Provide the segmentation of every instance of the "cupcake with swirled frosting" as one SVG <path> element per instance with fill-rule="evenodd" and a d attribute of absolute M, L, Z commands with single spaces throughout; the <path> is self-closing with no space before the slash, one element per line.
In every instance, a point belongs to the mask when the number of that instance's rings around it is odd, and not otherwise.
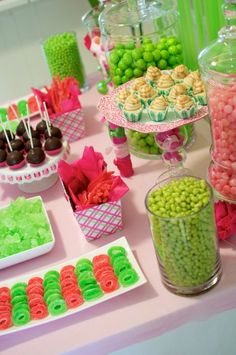
<path fill-rule="evenodd" d="M 169 102 L 174 103 L 175 103 L 178 96 L 187 94 L 187 89 L 185 85 L 181 84 L 178 84 L 174 85 L 170 91 L 169 96 L 168 94 L 168 98 Z"/>
<path fill-rule="evenodd" d="M 142 86 L 147 84 L 147 83 L 144 77 L 140 77 L 140 78 L 135 79 L 130 89 L 132 93 L 138 93 L 139 90 Z"/>
<path fill-rule="evenodd" d="M 206 94 L 204 84 L 202 81 L 203 80 L 196 80 L 193 84 L 193 93 L 194 97 L 199 104 L 202 105 L 206 105 L 207 103 L 206 98 Z"/>
<path fill-rule="evenodd" d="M 119 108 L 122 108 L 126 100 L 131 94 L 131 93 L 128 89 L 124 89 L 120 91 L 116 96 L 116 103 L 117 103 Z"/>
<path fill-rule="evenodd" d="M 173 71 L 172 76 L 176 83 L 177 82 L 182 82 L 185 77 L 189 74 L 188 68 L 185 65 L 181 64 L 177 66 L 176 66 Z"/>
<path fill-rule="evenodd" d="M 164 95 L 168 95 L 170 91 L 174 84 L 174 80 L 172 78 L 170 74 L 162 74 L 159 79 L 158 84 L 158 90 L 159 94 Z"/>
<path fill-rule="evenodd" d="M 177 97 L 174 108 L 176 116 L 181 119 L 186 119 L 192 117 L 196 112 L 196 104 L 192 98 L 190 96 L 186 95 L 181 95 Z"/>
<path fill-rule="evenodd" d="M 161 72 L 159 68 L 153 66 L 149 66 L 151 67 L 148 67 L 145 77 L 147 81 L 151 86 L 156 87 L 158 81 L 161 75 Z"/>
<path fill-rule="evenodd" d="M 149 105 L 156 96 L 157 94 L 153 87 L 149 86 L 151 85 L 146 84 L 146 85 L 141 86 L 138 92 L 138 95 L 140 99 L 142 104 L 146 107 Z"/>
<path fill-rule="evenodd" d="M 199 71 L 197 70 L 195 71 L 190 72 L 189 76 L 193 78 L 195 82 L 196 81 L 201 80 L 201 76 Z"/>
<path fill-rule="evenodd" d="M 151 120 L 156 122 L 160 122 L 164 120 L 166 116 L 168 109 L 168 103 L 165 97 L 164 96 L 160 96 L 154 99 L 149 107 L 148 112 Z"/>
<path fill-rule="evenodd" d="M 128 121 L 132 122 L 136 122 L 140 120 L 142 116 L 142 109 L 143 111 L 142 105 L 138 97 L 132 94 L 126 100 L 123 109 L 124 115 Z"/>

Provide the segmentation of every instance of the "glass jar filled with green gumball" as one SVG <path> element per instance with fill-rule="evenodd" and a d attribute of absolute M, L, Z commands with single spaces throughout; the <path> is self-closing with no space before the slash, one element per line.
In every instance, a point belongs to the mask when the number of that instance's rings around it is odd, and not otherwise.
<path fill-rule="evenodd" d="M 212 189 L 205 180 L 190 176 L 180 176 L 163 180 L 156 185 L 147 193 L 145 202 L 148 213 L 152 235 L 153 242 L 155 249 L 163 284 L 173 293 L 187 295 L 192 295 L 200 293 L 209 289 L 219 281 L 222 272 L 217 240 Z"/>
<path fill-rule="evenodd" d="M 135 131 L 136 130 L 126 129 L 126 134 L 128 141 L 129 149 L 132 154 L 141 158 L 146 159 L 152 160 L 161 159 L 162 150 L 156 143 L 155 137 L 156 133 L 143 133 Z M 185 142 L 185 149 L 187 149 L 191 146 L 194 141 L 194 127 L 191 123 L 186 125 L 179 128 L 181 135 L 184 135 L 186 137 Z"/>
<path fill-rule="evenodd" d="M 149 66 L 155 66 L 162 70 L 167 69 L 171 69 L 183 62 L 182 51 L 182 46 L 178 36 L 177 27 L 177 11 L 173 8 L 168 8 L 158 2 L 131 1 L 127 1 L 112 6 L 104 10 L 100 16 L 99 20 L 103 44 L 107 55 L 112 80 L 115 86 L 123 84 L 134 78 L 143 76 Z"/>
<path fill-rule="evenodd" d="M 78 82 L 81 90 L 86 90 L 88 87 L 86 80 L 85 72 L 82 60 L 79 51 L 76 34 L 75 32 L 65 32 L 48 37 L 43 43 L 43 49 L 44 53 L 49 69 L 50 73 L 52 77 L 59 75 L 61 79 L 68 77 L 74 77 Z"/>

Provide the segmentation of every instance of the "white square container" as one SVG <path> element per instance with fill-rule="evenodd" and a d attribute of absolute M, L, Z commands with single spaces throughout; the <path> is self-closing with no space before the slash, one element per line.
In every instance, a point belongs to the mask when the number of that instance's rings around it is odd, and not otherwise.
<path fill-rule="evenodd" d="M 33 248 L 31 249 L 26 250 L 0 259 L 0 269 L 1 269 L 20 263 L 24 261 L 29 260 L 41 255 L 48 253 L 53 247 L 55 243 L 55 239 L 48 215 L 43 202 L 42 198 L 40 196 L 36 196 L 34 197 L 26 200 L 33 200 L 37 199 L 41 201 L 43 210 L 44 213 L 50 228 L 51 238 L 52 236 L 52 241 Z M 4 206 L 6 207 L 0 208 L 3 209 L 9 206 Z"/>

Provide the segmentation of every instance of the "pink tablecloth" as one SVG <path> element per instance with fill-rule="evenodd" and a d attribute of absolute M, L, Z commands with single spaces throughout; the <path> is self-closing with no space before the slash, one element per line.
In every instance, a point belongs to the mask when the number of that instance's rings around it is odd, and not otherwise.
<path fill-rule="evenodd" d="M 41 194 L 46 206 L 55 233 L 56 241 L 55 247 L 49 254 L 4 270 L 0 272 L 0 283 L 5 282 L 9 278 L 35 271 L 63 262 L 87 252 L 125 235 L 140 265 L 148 280 L 147 284 L 135 290 L 77 314 L 54 322 L 0 338 L 0 352 L 7 354 L 57 354 L 76 349 L 76 354 L 106 354 L 121 347 L 159 335 L 172 329 L 185 322 L 195 319 L 201 319 L 210 315 L 236 306 L 236 275 L 235 271 L 236 263 L 236 237 L 220 245 L 224 271 L 222 281 L 209 292 L 198 297 L 186 298 L 173 295 L 162 286 L 150 234 L 149 226 L 144 205 L 145 192 L 154 184 L 158 176 L 164 170 L 161 161 L 148 161 L 137 158 L 133 158 L 135 174 L 132 178 L 125 180 L 131 191 L 126 195 L 123 201 L 124 230 L 111 236 L 92 242 L 87 242 L 83 236 L 64 198 L 62 188 L 59 182 L 52 188 Z M 86 118 L 86 136 L 81 140 L 71 144 L 71 160 L 77 158 L 82 152 L 84 145 L 93 145 L 97 150 L 102 152 L 110 168 L 115 168 L 112 163 L 114 157 L 106 127 L 101 123 L 96 107 L 98 100 L 98 95 L 94 87 L 82 96 L 82 101 Z M 210 132 L 208 123 L 203 121 L 196 124 L 197 138 L 189 153 L 186 165 L 197 175 L 205 177 L 206 171 L 209 161 Z M 2 206 L 21 194 L 16 186 L 0 185 L 0 198 Z"/>

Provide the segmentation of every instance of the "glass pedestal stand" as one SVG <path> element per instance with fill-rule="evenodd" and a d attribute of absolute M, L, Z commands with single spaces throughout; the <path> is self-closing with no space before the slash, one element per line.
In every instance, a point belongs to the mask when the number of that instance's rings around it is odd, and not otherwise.
<path fill-rule="evenodd" d="M 119 91 L 125 88 L 130 83 L 127 83 L 114 90 L 111 94 L 101 97 L 98 108 L 104 117 L 109 123 L 109 132 L 113 142 L 116 156 L 115 163 L 120 171 L 121 176 L 128 177 L 133 175 L 132 164 L 128 149 L 127 140 L 124 128 L 131 129 L 143 133 L 156 133 L 155 138 L 157 143 L 163 151 L 162 158 L 167 167 L 167 171 L 162 174 L 161 177 L 177 176 L 188 173 L 190 172 L 184 168 L 183 164 L 185 160 L 185 148 L 184 150 L 185 139 L 184 134 L 180 132 L 179 127 L 183 126 L 189 123 L 193 123 L 208 116 L 208 109 L 205 105 L 199 109 L 194 116 L 190 118 L 159 122 L 145 121 L 131 122 L 126 119 L 121 109 L 117 105 L 115 101 L 115 97 Z"/>

